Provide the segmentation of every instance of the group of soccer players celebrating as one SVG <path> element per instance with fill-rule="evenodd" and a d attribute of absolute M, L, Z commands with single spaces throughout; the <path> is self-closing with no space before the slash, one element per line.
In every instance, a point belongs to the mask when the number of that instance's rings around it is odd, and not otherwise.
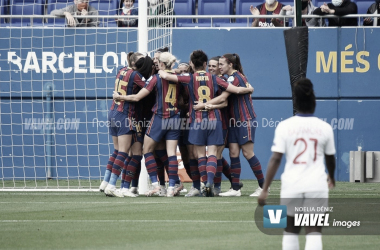
<path fill-rule="evenodd" d="M 178 61 L 166 48 L 156 51 L 153 59 L 148 56 L 132 52 L 128 54 L 128 67 L 121 68 L 116 77 L 113 101 L 109 115 L 110 132 L 114 145 L 114 152 L 110 157 L 100 189 L 108 196 L 125 197 L 136 197 L 142 156 L 153 187 L 145 194 L 171 197 L 179 195 L 183 186 L 178 176 L 177 145 L 179 147 L 186 171 L 192 181 L 192 189 L 184 196 L 188 197 L 201 196 L 241 196 L 242 183 L 240 181 L 241 165 L 239 156 L 241 150 L 257 179 L 259 187 L 249 196 L 257 196 L 259 205 L 264 205 L 269 192 L 269 187 L 280 165 L 282 154 L 286 154 L 286 166 L 281 178 L 281 204 L 288 206 L 287 221 L 282 244 L 283 249 L 299 249 L 298 235 L 301 228 L 294 226 L 294 207 L 310 204 L 314 206 L 328 206 L 328 188 L 335 187 L 335 149 L 333 131 L 330 125 L 313 116 L 316 105 L 313 85 L 309 79 L 301 79 L 293 85 L 294 105 L 299 114 L 284 121 L 277 127 L 272 148 L 273 153 L 268 166 L 267 179 L 265 183 L 260 162 L 254 153 L 254 142 L 257 123 L 251 97 L 253 90 L 244 74 L 239 55 L 235 54 L 227 54 L 209 59 L 202 50 L 196 50 L 191 53 L 189 63 L 181 63 L 173 70 Z M 321 226 L 311 226 L 306 228 L 306 249 L 322 249 Z M 222 173 L 231 181 L 231 187 L 227 192 L 221 193 L 221 181 Z M 231 165 L 221 156 L 225 146 L 229 148 Z M 325 166 L 323 160 L 327 161 L 329 184 L 326 180 Z M 116 182 L 121 174 L 121 189 L 116 189 Z M 169 178 L 169 187 L 165 186 L 165 170 Z"/>
<path fill-rule="evenodd" d="M 241 196 L 242 183 L 240 181 L 241 165 L 239 156 L 241 150 L 257 179 L 259 186 L 251 196 L 259 196 L 262 190 L 264 179 L 260 162 L 254 153 L 254 141 L 257 124 L 251 97 L 253 89 L 244 74 L 239 55 L 235 54 L 226 54 L 220 57 L 214 57 L 209 61 L 207 55 L 201 50 L 196 50 L 191 53 L 189 63 L 178 64 L 178 59 L 165 48 L 157 50 L 153 59 L 137 52 L 128 54 L 128 67 L 121 68 L 116 77 L 113 101 L 109 115 L 110 132 L 114 145 L 114 151 L 109 159 L 103 181 L 100 188 L 107 196 L 126 197 L 136 197 L 138 180 L 143 155 L 152 186 L 146 196 L 156 195 L 171 197 L 178 195 L 183 188 L 178 175 L 177 146 L 179 146 L 185 169 L 192 181 L 192 187 L 185 197 L 197 196 Z M 231 181 L 231 187 L 227 192 L 221 193 L 221 183 L 222 173 Z M 225 147 L 229 147 L 231 165 L 221 156 Z M 116 189 L 116 182 L 121 174 L 121 189 Z M 169 187 L 165 186 L 165 170 L 169 179 Z"/>

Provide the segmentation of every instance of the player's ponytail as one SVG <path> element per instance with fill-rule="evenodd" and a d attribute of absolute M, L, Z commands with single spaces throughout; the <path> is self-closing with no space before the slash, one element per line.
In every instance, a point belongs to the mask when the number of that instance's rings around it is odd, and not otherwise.
<path fill-rule="evenodd" d="M 140 59 L 135 63 L 136 69 L 145 79 L 149 79 L 153 72 L 153 70 L 154 64 L 152 59 L 148 56 L 140 58 Z"/>
<path fill-rule="evenodd" d="M 239 55 L 234 53 L 233 56 L 235 57 L 235 61 L 236 67 L 235 69 L 241 73 L 243 76 L 244 74 L 243 69 L 240 59 Z"/>
<path fill-rule="evenodd" d="M 244 75 L 243 70 L 243 68 L 241 64 L 240 58 L 238 54 L 234 53 L 235 54 L 226 54 L 221 57 L 224 58 L 225 58 L 227 62 L 227 63 L 231 63 L 233 69 L 238 71 L 242 74 Z"/>
<path fill-rule="evenodd" d="M 316 105 L 316 98 L 314 93 L 313 86 L 312 82 L 307 78 L 303 78 L 294 83 L 293 90 L 293 91 L 295 106 L 297 111 L 299 112 L 306 113 L 310 113 L 310 114 L 314 113 Z"/>
<path fill-rule="evenodd" d="M 159 61 L 165 64 L 166 69 L 171 70 L 174 65 L 177 61 L 176 57 L 168 52 L 162 52 L 159 57 Z"/>

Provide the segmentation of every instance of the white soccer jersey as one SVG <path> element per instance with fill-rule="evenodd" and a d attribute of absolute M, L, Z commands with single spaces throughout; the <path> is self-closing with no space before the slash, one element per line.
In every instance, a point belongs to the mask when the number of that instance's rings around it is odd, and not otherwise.
<path fill-rule="evenodd" d="M 288 194 L 310 192 L 327 191 L 328 187 L 324 161 L 324 155 L 334 155 L 336 151 L 335 148 L 333 131 L 330 125 L 316 117 L 312 116 L 302 116 L 298 115 L 282 121 L 277 127 L 271 151 L 286 154 L 286 163 L 284 171 L 281 177 L 281 194 Z"/>

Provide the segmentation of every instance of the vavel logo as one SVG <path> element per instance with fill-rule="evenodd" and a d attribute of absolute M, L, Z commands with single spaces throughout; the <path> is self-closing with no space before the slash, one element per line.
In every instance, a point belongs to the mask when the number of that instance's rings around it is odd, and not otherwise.
<path fill-rule="evenodd" d="M 264 228 L 286 228 L 287 222 L 287 207 L 284 205 L 266 205 L 264 206 L 263 217 L 263 223 Z"/>

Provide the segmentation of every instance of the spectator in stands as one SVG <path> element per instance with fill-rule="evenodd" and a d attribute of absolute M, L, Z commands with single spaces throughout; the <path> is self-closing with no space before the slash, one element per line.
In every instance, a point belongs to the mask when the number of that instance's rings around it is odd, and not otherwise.
<path fill-rule="evenodd" d="M 365 26 L 380 26 L 380 18 L 378 17 L 371 18 L 369 17 L 370 18 L 365 18 L 363 24 Z M 376 2 L 371 5 L 368 9 L 367 14 L 380 14 L 380 0 L 376 0 Z"/>
<path fill-rule="evenodd" d="M 261 4 L 256 7 L 250 6 L 250 10 L 253 16 L 254 15 L 279 15 L 282 8 L 283 8 L 283 4 L 275 0 L 266 0 L 264 1 L 266 2 Z M 284 20 L 280 20 L 276 18 L 266 18 L 268 19 L 262 18 L 254 18 L 252 23 L 252 27 L 280 27 L 284 26 Z"/>
<path fill-rule="evenodd" d="M 122 16 L 126 15 L 131 16 L 137 16 L 134 18 L 122 18 L 116 19 L 118 28 L 119 27 L 138 27 L 138 9 L 133 6 L 135 1 L 136 0 L 123 0 L 125 1 L 120 1 L 120 15 Z"/>
<path fill-rule="evenodd" d="M 56 10 L 54 10 L 49 14 L 59 17 L 65 17 L 67 21 L 67 25 L 71 27 L 94 27 L 98 26 L 98 19 L 96 18 L 83 18 L 79 16 L 94 15 L 98 15 L 98 11 L 93 7 L 88 4 L 89 0 L 75 0 L 73 5 L 70 5 L 64 8 Z"/>
<path fill-rule="evenodd" d="M 161 15 L 166 16 L 175 15 L 174 8 L 170 0 L 148 0 L 149 4 L 149 15 Z M 174 26 L 174 22 L 173 18 L 167 17 L 169 18 L 153 18 L 149 19 L 148 26 L 151 27 L 158 27 L 156 26 L 169 27 Z"/>
<path fill-rule="evenodd" d="M 342 16 L 350 14 L 357 14 L 358 12 L 357 6 L 356 3 L 350 1 L 352 0 L 332 0 L 332 3 L 328 3 L 328 4 L 325 3 L 320 7 L 314 10 L 313 14 L 318 15 L 332 15 L 330 14 L 337 16 L 337 18 L 328 18 L 329 24 L 329 26 L 357 26 L 357 18 L 339 18 Z"/>
<path fill-rule="evenodd" d="M 325 24 L 325 20 L 320 18 L 306 18 L 302 19 L 302 26 L 317 27 L 322 26 L 326 26 Z M 314 10 L 317 8 L 313 4 L 311 0 L 302 0 L 302 15 L 312 15 Z M 287 5 L 282 8 L 280 15 L 294 15 L 293 6 L 289 5 Z M 295 26 L 295 22 L 293 20 L 293 26 Z"/>

